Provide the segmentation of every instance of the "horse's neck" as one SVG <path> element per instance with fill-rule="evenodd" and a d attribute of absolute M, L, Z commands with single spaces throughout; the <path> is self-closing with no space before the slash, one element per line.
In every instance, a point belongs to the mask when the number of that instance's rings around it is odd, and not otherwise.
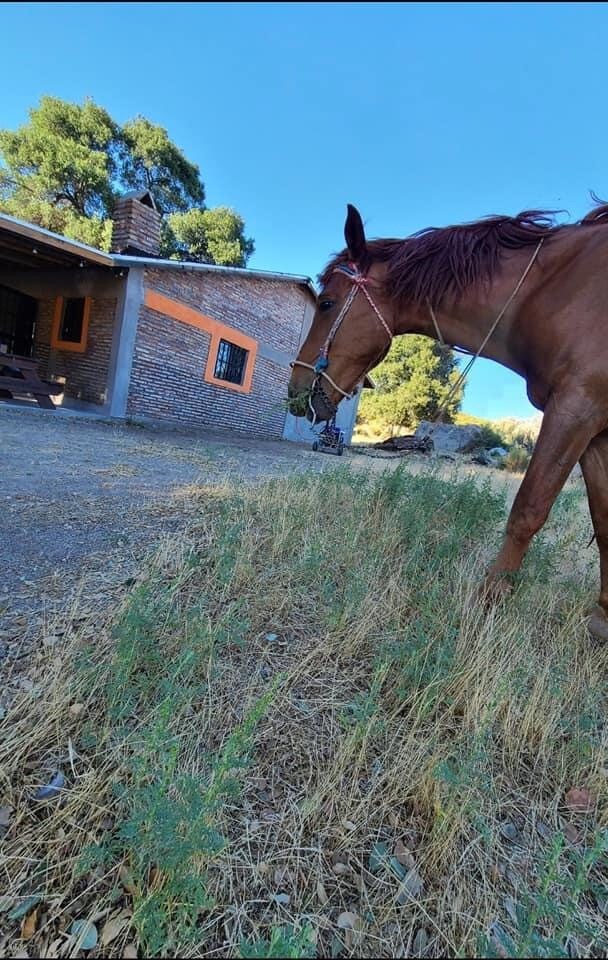
<path fill-rule="evenodd" d="M 406 309 L 396 317 L 395 334 L 417 333 L 426 335 L 438 341 L 442 339 L 448 346 L 460 348 L 474 354 L 479 350 L 508 299 L 514 285 L 509 290 L 509 283 L 492 284 L 489 290 L 466 293 L 461 297 L 433 310 L 429 304 L 417 306 L 414 310 Z M 481 352 L 481 356 L 509 367 L 519 373 L 523 373 L 518 358 L 513 355 L 510 335 L 513 319 L 512 312 L 508 311 L 501 319 Z"/>

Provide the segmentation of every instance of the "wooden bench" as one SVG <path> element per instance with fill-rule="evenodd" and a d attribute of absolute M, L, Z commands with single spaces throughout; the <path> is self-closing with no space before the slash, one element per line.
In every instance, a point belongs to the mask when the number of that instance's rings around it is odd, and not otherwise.
<path fill-rule="evenodd" d="M 0 400 L 12 400 L 15 393 L 32 394 L 41 408 L 55 410 L 55 405 L 50 397 L 62 394 L 64 388 L 63 384 L 56 382 L 41 379 L 38 370 L 39 364 L 37 360 L 12 354 L 0 354 Z"/>

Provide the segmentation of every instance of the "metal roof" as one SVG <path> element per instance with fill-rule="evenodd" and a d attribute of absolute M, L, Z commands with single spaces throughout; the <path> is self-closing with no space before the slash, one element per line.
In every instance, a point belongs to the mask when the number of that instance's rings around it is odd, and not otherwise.
<path fill-rule="evenodd" d="M 143 205 L 147 206 L 157 212 L 157 207 L 153 196 L 150 190 L 145 189 L 143 190 L 133 190 L 121 195 L 116 202 L 117 204 L 125 200 L 132 200 L 132 199 L 140 201 Z"/>
<path fill-rule="evenodd" d="M 311 279 L 303 275 L 294 275 L 276 272 L 187 261 L 165 259 L 118 254 L 112 254 L 115 265 L 128 267 L 145 266 L 160 269 L 171 269 L 183 271 L 205 272 L 228 275 L 235 275 L 247 278 L 254 278 L 270 279 L 295 283 L 307 287 L 315 299 L 317 295 Z"/>
<path fill-rule="evenodd" d="M 243 278 L 261 278 L 293 283 L 306 287 L 316 300 L 316 291 L 310 277 L 276 272 L 175 260 L 108 253 L 0 212 L 0 257 L 11 260 L 15 265 L 28 266 L 68 266 L 83 262 L 109 267 L 150 267 L 183 271 L 204 272 L 239 276 Z"/>

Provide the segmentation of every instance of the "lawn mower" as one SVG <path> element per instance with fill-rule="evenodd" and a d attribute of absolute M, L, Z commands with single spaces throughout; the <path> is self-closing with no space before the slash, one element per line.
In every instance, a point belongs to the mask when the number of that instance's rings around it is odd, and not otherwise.
<path fill-rule="evenodd" d="M 344 447 L 344 433 L 340 428 L 336 426 L 334 418 L 327 422 L 317 439 L 312 443 L 312 450 L 321 452 L 334 454 L 338 456 L 342 456 Z"/>

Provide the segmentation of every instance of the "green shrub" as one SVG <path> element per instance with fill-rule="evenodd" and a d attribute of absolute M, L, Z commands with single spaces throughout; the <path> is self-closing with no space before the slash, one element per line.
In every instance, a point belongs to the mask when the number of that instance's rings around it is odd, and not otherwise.
<path fill-rule="evenodd" d="M 525 447 L 515 444 L 508 452 L 501 462 L 501 467 L 511 472 L 525 472 L 532 456 Z"/>

